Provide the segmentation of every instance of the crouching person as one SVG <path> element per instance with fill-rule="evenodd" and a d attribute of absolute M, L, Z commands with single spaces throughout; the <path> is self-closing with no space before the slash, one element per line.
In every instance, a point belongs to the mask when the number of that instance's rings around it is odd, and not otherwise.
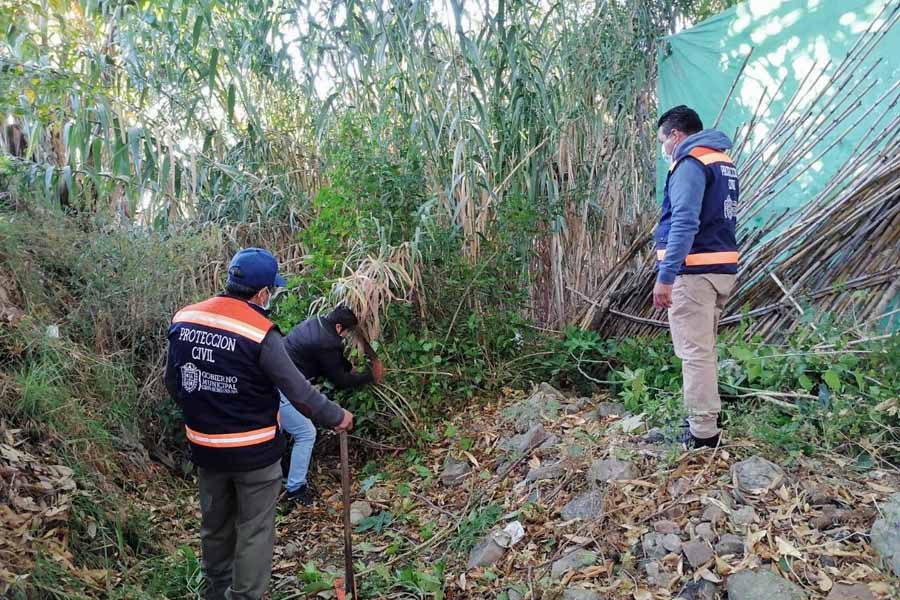
<path fill-rule="evenodd" d="M 370 355 L 372 369 L 359 373 L 354 371 L 350 362 L 345 356 L 342 341 L 358 324 L 358 319 L 350 308 L 339 306 L 326 315 L 308 319 L 295 326 L 285 338 L 285 348 L 296 366 L 309 381 L 316 383 L 324 379 L 338 389 L 356 389 L 381 381 L 384 371 L 382 364 L 374 354 Z M 290 509 L 298 503 L 308 507 L 315 499 L 307 482 L 307 474 L 316 437 L 315 425 L 282 396 L 280 410 L 281 425 L 295 439 L 290 455 L 290 465 L 285 486 L 285 501 Z"/>
<path fill-rule="evenodd" d="M 290 404 L 312 421 L 340 432 L 352 428 L 353 415 L 332 402 L 310 385 L 288 357 L 281 335 L 266 313 L 273 289 L 284 285 L 284 281 L 277 273 L 277 260 L 267 251 L 251 247 L 237 253 L 230 263 L 225 293 L 179 310 L 168 332 L 168 352 L 165 380 L 167 389 L 182 409 L 193 463 L 198 467 L 201 514 L 201 547 L 207 599 L 252 600 L 262 598 L 270 581 L 275 533 L 275 510 L 281 484 L 280 460 L 285 442 L 277 422 L 280 389 Z"/>

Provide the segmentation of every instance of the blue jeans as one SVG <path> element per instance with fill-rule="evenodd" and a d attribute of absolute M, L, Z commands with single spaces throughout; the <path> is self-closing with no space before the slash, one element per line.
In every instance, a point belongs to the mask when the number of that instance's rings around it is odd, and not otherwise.
<path fill-rule="evenodd" d="M 307 474 L 316 437 L 316 429 L 312 421 L 297 410 L 287 399 L 284 395 L 280 393 L 280 426 L 293 437 L 294 443 L 291 455 L 290 467 L 286 484 L 286 490 L 291 493 L 307 483 Z"/>

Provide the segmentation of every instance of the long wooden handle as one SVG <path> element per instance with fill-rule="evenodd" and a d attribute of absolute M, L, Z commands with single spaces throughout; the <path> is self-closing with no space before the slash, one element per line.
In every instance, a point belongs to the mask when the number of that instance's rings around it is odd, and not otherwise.
<path fill-rule="evenodd" d="M 354 334 L 357 340 L 363 351 L 370 360 L 375 360 L 378 358 L 376 352 L 372 347 L 365 334 L 361 331 L 355 331 Z"/>
<path fill-rule="evenodd" d="M 352 594 L 353 600 L 357 598 L 353 566 L 350 511 L 350 481 L 348 447 L 348 435 L 346 431 L 341 431 L 340 438 L 341 472 L 343 505 L 344 544 L 345 576 L 344 583 L 346 593 Z"/>

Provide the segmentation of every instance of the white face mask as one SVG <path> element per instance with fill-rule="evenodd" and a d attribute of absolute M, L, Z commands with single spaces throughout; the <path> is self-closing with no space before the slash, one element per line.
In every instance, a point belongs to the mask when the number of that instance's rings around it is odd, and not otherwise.
<path fill-rule="evenodd" d="M 270 310 L 272 295 L 271 291 L 268 291 L 266 297 L 265 303 L 261 305 L 257 304 L 255 305 L 267 312 Z"/>
<path fill-rule="evenodd" d="M 663 143 L 663 155 L 667 163 L 667 164 L 671 165 L 673 161 L 673 156 L 675 148 L 674 145 L 672 149 L 672 153 L 665 152 L 665 145 L 671 135 L 666 137 Z"/>

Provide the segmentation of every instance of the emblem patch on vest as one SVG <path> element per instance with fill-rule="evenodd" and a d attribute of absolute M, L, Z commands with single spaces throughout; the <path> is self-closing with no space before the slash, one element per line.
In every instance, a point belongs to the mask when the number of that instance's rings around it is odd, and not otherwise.
<path fill-rule="evenodd" d="M 197 389 L 199 385 L 200 375 L 199 369 L 192 363 L 185 363 L 181 368 L 181 388 L 187 393 L 191 393 Z"/>
<path fill-rule="evenodd" d="M 736 218 L 737 210 L 737 201 L 736 203 L 729 194 L 724 202 L 724 217 L 730 220 Z"/>

